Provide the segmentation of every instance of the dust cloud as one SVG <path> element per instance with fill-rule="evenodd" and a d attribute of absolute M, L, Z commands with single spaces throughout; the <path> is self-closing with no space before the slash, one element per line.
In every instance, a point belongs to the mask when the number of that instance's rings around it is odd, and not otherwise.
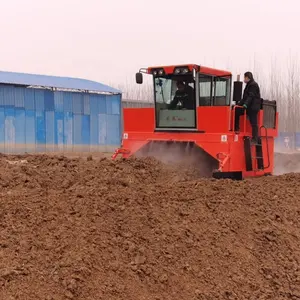
<path fill-rule="evenodd" d="M 205 177 L 211 177 L 213 172 L 218 168 L 218 162 L 214 158 L 209 155 L 203 150 L 197 146 L 192 142 L 176 142 L 154 141 L 150 141 L 141 151 L 137 152 L 135 156 L 139 158 L 148 157 L 152 157 L 158 160 L 167 165 L 172 165 L 173 167 L 182 168 L 186 170 L 193 170 L 198 173 L 198 176 Z"/>
<path fill-rule="evenodd" d="M 191 169 L 197 170 L 199 176 L 204 177 L 211 177 L 213 172 L 218 168 L 218 162 L 204 151 L 192 142 L 175 142 L 155 141 L 151 141 L 137 153 L 135 156 L 139 158 L 148 157 L 153 157 L 167 165 L 177 166 L 178 168 Z M 277 151 L 274 155 L 274 175 L 280 175 L 290 173 L 300 173 L 300 153 L 296 152 L 286 153 Z"/>
<path fill-rule="evenodd" d="M 299 173 L 300 171 L 300 153 L 296 152 L 288 153 L 276 152 L 274 155 L 274 175 L 280 175 L 290 173 Z"/>

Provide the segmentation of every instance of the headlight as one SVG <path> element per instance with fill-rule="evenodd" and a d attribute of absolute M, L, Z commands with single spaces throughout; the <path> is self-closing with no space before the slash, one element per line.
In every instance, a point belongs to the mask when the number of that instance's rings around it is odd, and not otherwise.
<path fill-rule="evenodd" d="M 152 72 L 153 76 L 157 76 L 157 75 L 161 76 L 164 75 L 164 69 L 160 68 L 162 69 L 156 69 L 152 70 Z"/>
<path fill-rule="evenodd" d="M 179 74 L 185 74 L 190 73 L 190 71 L 188 67 L 177 67 L 176 69 L 175 67 L 174 74 L 178 75 Z"/>

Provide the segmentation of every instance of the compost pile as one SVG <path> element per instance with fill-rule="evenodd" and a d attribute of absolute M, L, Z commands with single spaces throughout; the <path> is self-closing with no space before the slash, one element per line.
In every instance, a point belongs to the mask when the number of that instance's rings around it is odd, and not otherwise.
<path fill-rule="evenodd" d="M 154 300 L 272 299 L 300 299 L 300 175 L 296 174 L 260 178 L 239 182 L 198 179 L 196 171 L 166 166 L 152 159 L 133 159 L 126 161 L 112 162 L 106 159 L 69 159 L 62 157 L 38 156 L 9 157 L 1 156 L 0 164 L 0 299 L 15 300 L 39 299 L 46 300 L 74 299 L 87 300 L 111 299 Z"/>

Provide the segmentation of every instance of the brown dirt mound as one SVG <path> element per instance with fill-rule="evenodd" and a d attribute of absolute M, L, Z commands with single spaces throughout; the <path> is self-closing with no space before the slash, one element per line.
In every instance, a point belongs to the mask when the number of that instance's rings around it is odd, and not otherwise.
<path fill-rule="evenodd" d="M 242 182 L 220 181 L 209 179 L 194 179 L 198 175 L 192 170 L 179 172 L 152 159 L 122 161 L 70 159 L 62 157 L 36 156 L 9 157 L 1 156 L 0 161 L 0 299 L 41 299 L 45 300 L 76 299 L 81 300 L 108 299 L 157 300 L 198 299 L 202 300 L 219 299 L 300 299 L 300 293 L 300 175 L 294 174 L 248 180 Z"/>

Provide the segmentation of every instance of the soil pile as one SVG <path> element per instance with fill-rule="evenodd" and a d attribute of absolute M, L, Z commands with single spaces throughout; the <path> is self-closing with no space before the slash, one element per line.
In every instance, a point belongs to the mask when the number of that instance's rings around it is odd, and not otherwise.
<path fill-rule="evenodd" d="M 0 163 L 0 299 L 21 300 L 33 299 L 54 300 L 68 299 L 89 300 L 108 299 L 157 300 L 186 299 L 191 300 L 230 299 L 300 299 L 300 174 L 291 174 L 234 182 L 228 180 L 196 179 L 197 173 L 193 170 L 186 171 L 168 167 L 152 159 L 136 159 L 114 162 L 105 159 L 97 160 L 69 159 L 62 157 L 36 156 L 10 157 L 2 156 Z"/>

